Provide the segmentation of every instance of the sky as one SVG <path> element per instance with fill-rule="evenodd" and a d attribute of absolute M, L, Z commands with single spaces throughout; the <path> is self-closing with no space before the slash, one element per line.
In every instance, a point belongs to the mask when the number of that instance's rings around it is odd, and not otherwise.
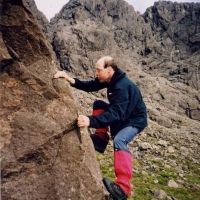
<path fill-rule="evenodd" d="M 54 17 L 55 14 L 59 12 L 64 5 L 69 1 L 67 0 L 50 0 L 46 1 L 42 0 L 35 0 L 37 6 L 39 10 L 43 12 L 46 16 L 49 21 L 50 19 L 50 18 Z M 145 13 L 143 12 L 147 9 L 146 8 L 151 6 L 154 4 L 155 0 L 124 0 L 126 1 L 133 6 L 135 10 L 140 12 L 141 13 Z M 200 2 L 200 0 L 176 0 L 176 2 Z M 169 1 L 173 1 L 175 0 L 171 0 Z"/>

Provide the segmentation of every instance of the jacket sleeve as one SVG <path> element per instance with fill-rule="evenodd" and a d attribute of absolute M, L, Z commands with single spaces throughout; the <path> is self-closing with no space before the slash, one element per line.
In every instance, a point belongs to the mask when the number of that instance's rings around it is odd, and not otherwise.
<path fill-rule="evenodd" d="M 96 79 L 88 81 L 82 81 L 76 78 L 74 78 L 75 82 L 74 84 L 71 84 L 71 86 L 84 91 L 88 92 L 97 91 L 99 90 L 107 87 L 107 83 L 102 83 L 97 80 L 99 79 Z"/>
<path fill-rule="evenodd" d="M 108 109 L 108 110 L 100 115 L 96 116 L 88 116 L 90 120 L 90 127 L 95 128 L 101 128 L 109 125 L 116 122 L 116 123 L 121 120 L 124 120 L 125 118 L 125 114 L 127 113 L 127 109 L 129 104 L 129 97 L 128 90 L 124 90 L 124 88 L 120 88 L 118 89 L 117 89 L 113 92 L 112 100 Z"/>

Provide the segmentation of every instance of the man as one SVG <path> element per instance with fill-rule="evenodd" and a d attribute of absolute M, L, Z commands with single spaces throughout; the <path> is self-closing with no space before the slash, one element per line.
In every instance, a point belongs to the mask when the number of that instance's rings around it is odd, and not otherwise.
<path fill-rule="evenodd" d="M 81 127 L 88 126 L 96 129 L 95 133 L 90 136 L 92 140 L 95 148 L 98 152 L 102 153 L 104 152 L 109 140 L 108 131 L 108 126 L 110 126 L 110 131 L 114 146 L 114 166 L 116 177 L 115 183 L 106 178 L 102 179 L 104 184 L 114 200 L 121 200 L 126 199 L 131 193 L 132 162 L 132 157 L 127 145 L 133 140 L 133 138 L 147 126 L 147 114 L 146 107 L 143 101 L 139 88 L 132 81 L 128 79 L 125 73 L 119 69 L 115 63 L 113 58 L 109 56 L 105 56 L 98 60 L 96 64 L 96 79 L 89 81 L 81 81 L 78 79 L 69 77 L 64 71 L 58 71 L 54 76 L 54 78 L 64 78 L 75 88 L 89 92 L 93 91 L 97 91 L 104 88 L 107 88 L 107 95 L 109 102 L 109 104 L 99 100 L 94 102 L 93 109 L 93 116 L 88 116 L 80 115 L 78 118 L 78 126 Z"/>

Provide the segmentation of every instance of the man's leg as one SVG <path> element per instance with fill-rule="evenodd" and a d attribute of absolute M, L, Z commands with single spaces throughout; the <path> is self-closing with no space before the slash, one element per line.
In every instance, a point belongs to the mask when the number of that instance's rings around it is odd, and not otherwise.
<path fill-rule="evenodd" d="M 103 127 L 105 128 L 100 128 L 96 129 L 95 133 L 90 135 L 94 145 L 96 151 L 101 152 L 99 153 L 104 153 L 105 150 L 109 141 L 108 128 L 109 127 Z M 93 107 L 93 111 L 92 115 L 95 116 L 97 116 L 101 114 L 107 110 L 109 104 L 106 103 L 106 102 L 99 100 L 98 100 L 94 102 Z"/>
<path fill-rule="evenodd" d="M 116 178 L 115 183 L 113 183 L 107 179 L 105 177 L 103 181 L 106 186 L 107 184 L 107 188 L 111 194 L 116 200 L 121 199 L 126 199 L 131 193 L 131 188 L 132 168 L 132 156 L 127 146 L 129 142 L 133 140 L 133 138 L 137 135 L 138 131 L 138 129 L 130 126 L 123 129 L 119 132 L 117 134 L 114 139 L 113 144 L 114 142 L 114 166 Z"/>

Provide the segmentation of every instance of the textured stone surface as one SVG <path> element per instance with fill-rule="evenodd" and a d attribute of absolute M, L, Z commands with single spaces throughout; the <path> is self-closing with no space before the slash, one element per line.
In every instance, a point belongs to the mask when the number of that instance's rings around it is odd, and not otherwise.
<path fill-rule="evenodd" d="M 181 14 L 182 10 L 186 9 L 189 16 L 193 13 L 192 9 L 187 9 L 187 5 L 169 3 L 170 6 L 165 6 L 166 2 L 160 2 L 148 10 L 149 15 L 154 15 L 154 9 L 165 10 L 160 15 L 158 19 L 154 17 L 152 21 L 148 17 L 148 15 L 141 16 L 131 7 L 124 1 L 116 1 L 112 0 L 100 1 L 95 1 L 73 0 L 66 4 L 57 16 L 51 20 L 50 26 L 52 42 L 55 51 L 62 68 L 67 70 L 70 75 L 84 79 L 88 79 L 94 77 L 94 64 L 101 56 L 110 55 L 116 59 L 120 66 L 137 85 L 141 88 L 143 96 L 148 108 L 149 120 L 149 125 L 142 134 L 140 134 L 130 146 L 130 150 L 134 153 L 136 159 L 143 164 L 133 170 L 138 173 L 159 173 L 164 168 L 173 169 L 179 171 L 187 165 L 186 160 L 194 164 L 199 162 L 199 142 L 198 142 L 200 125 L 199 120 L 200 99 L 198 86 L 199 82 L 198 76 L 190 76 L 190 72 L 185 76 L 177 76 L 169 73 L 176 64 L 180 64 L 180 60 L 173 48 L 179 48 L 181 52 L 183 66 L 188 65 L 189 70 L 198 69 L 194 67 L 199 63 L 199 52 L 197 49 L 193 52 L 193 46 L 188 43 L 182 43 L 181 38 L 176 40 L 172 40 L 171 36 L 167 36 L 168 31 L 163 26 L 161 22 L 158 22 L 158 26 L 154 27 L 155 20 L 162 20 L 162 16 L 168 14 L 170 19 L 174 17 L 170 7 L 175 7 L 177 16 Z M 100 91 L 98 93 L 86 93 L 73 89 L 73 94 L 77 100 L 77 104 L 80 108 L 81 112 L 85 114 L 91 114 L 92 102 L 96 99 L 106 99 L 105 91 Z M 195 14 L 193 19 L 187 18 L 192 23 L 200 24 L 195 20 L 200 16 Z M 188 30 L 188 23 L 183 23 L 181 27 Z M 191 6 L 198 10 L 199 4 L 188 4 Z M 173 27 L 173 20 L 170 20 L 168 25 Z M 187 69 L 180 68 L 187 74 Z M 187 152 L 183 149 L 191 149 Z M 186 169 L 183 174 L 187 174 Z"/>
<path fill-rule="evenodd" d="M 13 1 L 9 0 L 1 1 L 1 30 L 0 41 L 1 45 L 0 52 L 0 101 L 1 169 L 1 191 L 2 199 L 34 199 L 98 199 L 103 199 L 103 192 L 101 180 L 101 176 L 92 144 L 86 129 L 81 135 L 77 129 L 72 130 L 63 136 L 54 136 L 68 129 L 77 116 L 77 110 L 69 87 L 65 82 L 58 80 L 51 80 L 57 69 L 52 57 L 53 53 L 50 46 L 35 21 L 30 11 L 23 5 L 22 0 Z"/>
<path fill-rule="evenodd" d="M 82 79 L 94 78 L 94 65 L 97 59 L 104 55 L 110 55 L 115 57 L 120 66 L 141 89 L 148 108 L 149 120 L 149 126 L 130 145 L 130 149 L 141 164 L 133 169 L 135 173 L 153 174 L 166 168 L 176 170 L 184 179 L 189 172 L 189 164 L 199 164 L 200 111 L 199 80 L 199 44 L 198 40 L 199 28 L 199 3 L 193 4 L 182 4 L 161 2 L 157 3 L 142 16 L 125 2 L 121 0 L 94 1 L 90 0 L 71 0 L 51 22 L 48 31 L 52 41 L 53 48 L 62 68 L 66 69 L 71 76 L 77 76 Z M 63 137 L 62 144 L 59 138 L 54 138 L 47 142 L 48 137 L 65 129 L 67 124 L 76 118 L 77 110 L 73 104 L 79 107 L 80 113 L 91 114 L 92 102 L 96 99 L 106 99 L 105 90 L 98 93 L 86 93 L 74 89 L 70 90 L 65 81 L 51 81 L 56 68 L 50 46 L 32 19 L 30 12 L 21 6 L 14 6 L 10 11 L 10 8 L 6 12 L 10 17 L 1 16 L 1 23 L 3 27 L 0 39 L 0 56 L 1 62 L 0 91 L 1 99 L 0 103 L 1 113 L 0 123 L 1 129 L 1 144 L 3 159 L 3 194 L 6 199 L 24 199 L 27 193 L 30 200 L 32 194 L 43 199 L 102 199 L 99 171 L 95 160 L 95 156 L 87 135 L 82 136 L 83 142 L 81 146 L 79 137 L 73 132 Z M 105 159 L 99 162 L 110 162 Z M 17 10 L 17 13 L 13 14 L 13 10 Z M 186 30 L 182 36 L 182 30 Z M 19 0 L 15 3 L 20 5 Z M 28 184 L 34 186 L 29 188 Z M 178 29 L 173 29 L 174 25 Z"/>
<path fill-rule="evenodd" d="M 48 23 L 49 24 L 48 20 L 44 14 L 40 11 L 38 10 L 34 0 L 23 0 L 24 6 L 25 6 L 31 11 L 33 15 L 36 19 L 38 23 L 38 24 L 45 34 L 47 34 L 48 30 L 47 31 L 48 27 Z"/>
<path fill-rule="evenodd" d="M 144 34 L 146 27 L 144 20 L 141 16 L 134 11 L 133 7 L 129 6 L 125 1 L 121 0 L 114 1 L 110 0 L 103 1 L 101 0 L 96 1 L 88 0 L 90 1 L 80 0 L 76 1 L 72 0 L 67 4 L 66 4 L 57 16 L 51 20 L 51 30 L 54 49 L 61 64 L 62 68 L 63 68 L 76 73 L 83 73 L 92 74 L 91 69 L 96 61 L 101 55 L 110 54 L 116 55 L 117 56 L 125 53 L 120 50 L 135 49 L 135 52 L 140 51 L 141 45 L 146 37 L 148 36 Z M 150 30 L 148 33 L 151 34 Z"/>
<path fill-rule="evenodd" d="M 53 47 L 62 68 L 83 79 L 86 78 L 94 77 L 94 65 L 97 59 L 104 55 L 111 55 L 116 58 L 119 63 L 121 68 L 127 72 L 132 79 L 138 79 L 136 83 L 142 87 L 145 97 L 153 102 L 153 109 L 149 111 L 151 119 L 166 127 L 170 128 L 173 126 L 173 122 L 160 114 L 161 111 L 156 111 L 155 102 L 164 105 L 172 111 L 183 115 L 187 115 L 190 119 L 200 120 L 199 115 L 200 111 L 198 90 L 199 78 L 198 68 L 199 64 L 199 54 L 198 49 L 194 52 L 189 48 L 191 43 L 179 44 L 175 39 L 171 44 L 173 48 L 179 45 L 181 50 L 186 49 L 184 55 L 183 59 L 190 59 L 191 65 L 190 70 L 198 70 L 190 77 L 190 71 L 187 75 L 188 81 L 184 77 L 176 79 L 174 76 L 170 76 L 167 68 L 172 66 L 177 62 L 169 60 L 172 51 L 171 47 L 167 44 L 163 47 L 159 38 L 163 37 L 163 41 L 168 41 L 167 37 L 160 35 L 160 32 L 166 36 L 167 32 L 160 22 L 156 22 L 153 16 L 155 8 L 160 12 L 160 17 L 156 20 L 162 20 L 162 14 L 172 18 L 172 8 L 175 7 L 178 16 L 182 9 L 187 16 L 193 13 L 193 8 L 198 11 L 199 4 L 187 4 L 167 3 L 168 6 L 164 9 L 166 2 L 160 2 L 147 10 L 144 18 L 134 11 L 134 9 L 125 2 L 121 0 L 115 1 L 111 0 L 101 1 L 96 1 L 72 0 L 66 4 L 57 16 L 51 20 L 50 31 Z M 196 25 L 196 31 L 194 34 L 198 33 L 199 21 L 196 23 L 199 16 L 195 12 L 194 17 L 187 20 Z M 173 18 L 179 26 L 190 28 L 187 22 L 183 26 L 179 20 Z M 173 25 L 172 21 L 168 21 L 169 26 Z M 191 85 L 192 88 L 184 85 L 184 84 Z M 187 64 L 185 60 L 181 63 Z M 144 73 L 143 70 L 149 74 Z M 166 77 L 170 82 L 165 79 Z"/>
<path fill-rule="evenodd" d="M 144 18 L 146 22 L 150 24 L 155 37 L 154 37 L 157 42 L 154 55 L 146 59 L 147 65 L 143 67 L 148 73 L 155 74 L 159 74 L 165 77 L 169 80 L 173 82 L 181 82 L 191 86 L 199 91 L 200 87 L 200 21 L 200 3 L 174 3 L 169 1 L 163 2 L 155 2 L 153 7 L 148 8 L 144 14 Z M 153 51 L 152 47 L 149 48 Z"/>

